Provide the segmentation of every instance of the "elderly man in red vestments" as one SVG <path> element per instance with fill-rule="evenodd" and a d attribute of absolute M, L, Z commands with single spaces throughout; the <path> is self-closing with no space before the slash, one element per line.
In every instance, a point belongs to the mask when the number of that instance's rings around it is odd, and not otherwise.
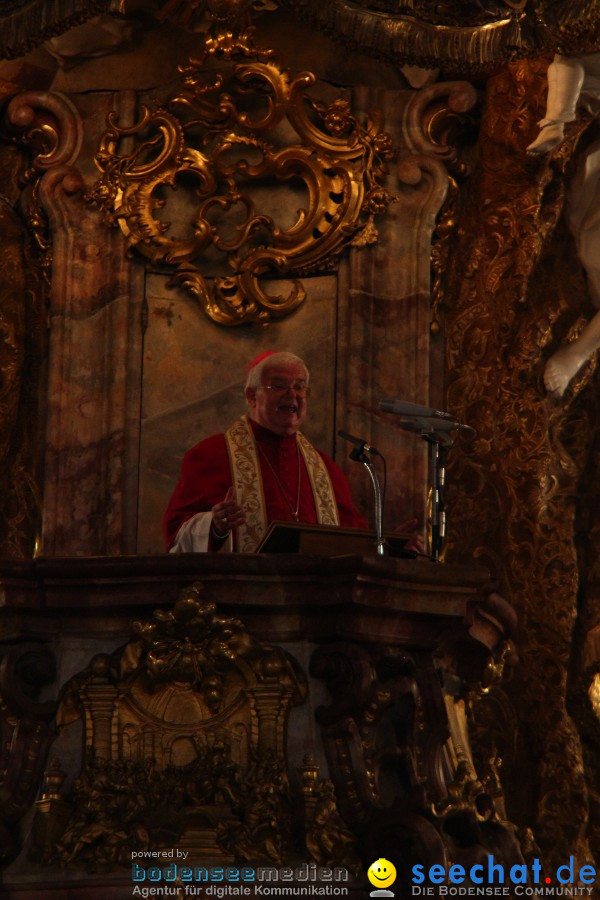
<path fill-rule="evenodd" d="M 314 448 L 299 430 L 307 412 L 309 373 L 303 361 L 292 353 L 270 351 L 258 357 L 249 367 L 245 391 L 249 411 L 224 434 L 217 434 L 201 442 L 187 452 L 183 460 L 181 478 L 172 496 L 164 520 L 165 543 L 170 552 L 230 550 L 255 552 L 271 521 L 282 520 L 366 529 L 367 523 L 354 506 L 346 476 L 328 456 Z"/>

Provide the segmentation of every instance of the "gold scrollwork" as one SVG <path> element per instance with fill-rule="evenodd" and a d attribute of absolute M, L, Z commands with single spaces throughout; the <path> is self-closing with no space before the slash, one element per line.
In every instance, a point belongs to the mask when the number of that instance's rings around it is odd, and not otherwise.
<path fill-rule="evenodd" d="M 485 822 L 494 818 L 496 812 L 492 798 L 485 790 L 481 782 L 475 777 L 467 759 L 461 756 L 458 761 L 457 767 L 453 779 L 447 787 L 448 794 L 442 801 L 432 804 L 430 808 L 434 817 L 444 819 L 461 814 L 465 814 L 474 821 Z"/>
<path fill-rule="evenodd" d="M 180 69 L 184 88 L 164 106 L 143 110 L 140 120 L 127 128 L 111 113 L 95 160 L 102 174 L 88 196 L 104 210 L 108 221 L 121 227 L 130 247 L 154 262 L 173 269 L 172 282 L 191 292 L 211 319 L 224 326 L 285 316 L 304 302 L 305 289 L 296 276 L 288 296 L 267 293 L 265 275 L 302 275 L 329 267 L 348 244 L 372 243 L 377 239 L 372 217 L 384 211 L 393 198 L 380 184 L 394 150 L 377 114 L 369 116 L 364 126 L 352 115 L 348 101 L 341 97 L 327 104 L 305 93 L 317 80 L 307 71 L 293 78 L 274 51 L 253 48 L 250 30 L 236 35 L 220 22 L 206 39 L 201 55 Z M 226 260 L 231 273 L 208 279 L 200 269 L 200 260 Z M 186 212 L 171 214 L 172 188 L 187 196 Z M 268 214 L 259 210 L 267 190 L 271 208 L 274 198 L 280 197 L 278 214 Z M 289 217 L 295 194 L 301 204 L 291 225 L 276 223 Z M 125 140 L 136 143 L 133 150 L 123 150 Z M 301 142 L 289 143 L 292 130 Z M 176 233 L 186 222 L 186 234 Z"/>

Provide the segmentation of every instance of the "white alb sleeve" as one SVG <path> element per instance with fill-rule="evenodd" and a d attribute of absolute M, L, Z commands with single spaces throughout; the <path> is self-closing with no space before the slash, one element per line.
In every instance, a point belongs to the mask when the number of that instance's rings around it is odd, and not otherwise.
<path fill-rule="evenodd" d="M 180 528 L 168 553 L 208 552 L 208 548 L 210 529 L 212 521 L 212 512 L 201 512 L 188 519 Z M 232 552 L 233 548 L 232 534 L 230 533 L 225 541 L 216 548 L 216 552 Z"/>

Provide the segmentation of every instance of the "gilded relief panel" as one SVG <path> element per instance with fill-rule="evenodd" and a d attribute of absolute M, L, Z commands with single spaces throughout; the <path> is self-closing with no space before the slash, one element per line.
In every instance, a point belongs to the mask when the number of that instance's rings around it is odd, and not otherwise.
<path fill-rule="evenodd" d="M 64 686 L 57 714 L 57 725 L 64 730 L 82 720 L 84 736 L 77 777 L 61 792 L 65 776 L 56 760 L 48 771 L 30 843 L 30 858 L 61 867 L 83 866 L 92 871 L 130 864 L 132 847 L 145 849 L 177 843 L 202 858 L 220 862 L 257 861 L 280 863 L 293 839 L 286 750 L 289 709 L 306 698 L 306 679 L 295 662 L 282 650 L 252 638 L 238 619 L 218 615 L 214 599 L 197 583 L 183 591 L 173 609 L 155 611 L 150 621 L 133 623 L 134 639 L 111 654 L 99 654 Z"/>

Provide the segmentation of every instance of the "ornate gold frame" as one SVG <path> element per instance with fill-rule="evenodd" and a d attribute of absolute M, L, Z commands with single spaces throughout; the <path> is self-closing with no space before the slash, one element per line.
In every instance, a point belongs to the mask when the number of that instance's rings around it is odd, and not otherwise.
<path fill-rule="evenodd" d="M 351 112 L 349 102 L 341 96 L 328 103 L 307 95 L 317 78 L 307 71 L 293 77 L 274 51 L 254 48 L 249 29 L 236 34 L 219 21 L 205 40 L 201 55 L 180 69 L 184 88 L 166 104 L 143 109 L 140 120 L 128 127 L 111 114 L 95 160 L 102 174 L 88 196 L 104 209 L 109 222 L 120 226 L 131 248 L 153 262 L 173 270 L 172 283 L 186 287 L 211 319 L 221 325 L 238 325 L 250 321 L 261 322 L 290 313 L 302 303 L 307 292 L 296 276 L 329 269 L 346 245 L 372 243 L 377 239 L 372 216 L 384 211 L 392 198 L 382 185 L 387 163 L 394 155 L 391 139 L 382 129 L 381 117 L 373 113 L 363 126 Z M 308 198 L 290 226 L 279 225 L 272 216 L 257 208 L 255 188 L 280 191 L 283 184 L 300 186 Z M 175 234 L 174 222 L 160 219 L 161 191 L 187 186 L 194 208 L 187 218 L 186 236 Z M 266 277 L 296 275 L 288 296 L 268 294 Z M 217 256 L 218 274 L 210 280 L 206 275 L 207 262 L 214 269 Z M 224 260 L 232 274 L 222 274 Z M 292 129 L 300 142 L 289 141 Z"/>

